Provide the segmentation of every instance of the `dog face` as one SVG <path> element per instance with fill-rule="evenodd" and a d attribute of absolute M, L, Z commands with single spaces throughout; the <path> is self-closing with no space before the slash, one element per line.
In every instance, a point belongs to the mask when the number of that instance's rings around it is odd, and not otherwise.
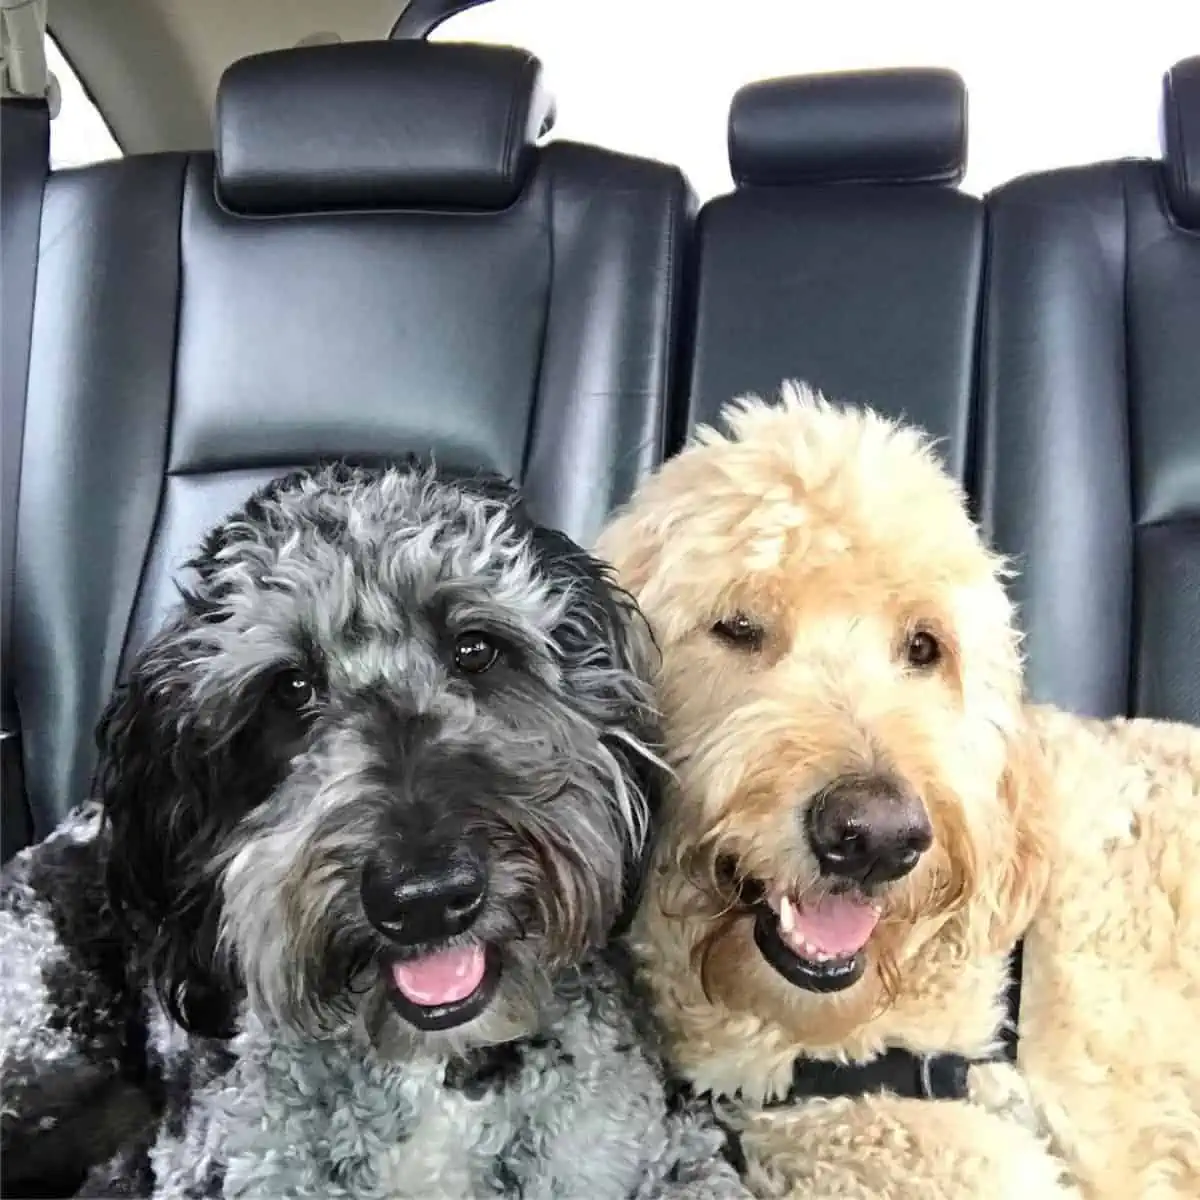
<path fill-rule="evenodd" d="M 199 1033 L 227 1033 L 237 995 L 265 1018 L 310 1033 L 362 1018 L 377 1039 L 439 1037 L 460 1044 L 509 1038 L 533 1021 L 551 975 L 606 938 L 637 878 L 649 820 L 643 767 L 652 730 L 637 614 L 598 564 L 561 535 L 532 524 L 507 484 L 495 479 L 455 478 L 415 467 L 375 473 L 342 467 L 289 476 L 264 490 L 207 538 L 180 611 L 141 653 L 101 724 L 101 793 L 114 844 L 109 884 L 117 907 L 143 935 L 158 987 L 177 1020 Z"/>
<path fill-rule="evenodd" d="M 662 650 L 660 696 L 667 756 L 678 777 L 678 793 L 664 847 L 660 909 L 686 923 L 708 996 L 736 1010 L 811 1016 L 820 1007 L 863 1019 L 901 985 L 905 966 L 955 915 L 974 905 L 971 928 L 984 938 L 1002 939 L 1001 922 L 1020 921 L 1023 881 L 1014 746 L 1021 701 L 1019 653 L 998 560 L 984 548 L 958 491 L 920 435 L 865 412 L 842 411 L 798 388 L 788 388 L 779 407 L 746 401 L 728 413 L 729 437 L 708 430 L 649 482 L 605 533 L 600 545 L 646 613 Z"/>

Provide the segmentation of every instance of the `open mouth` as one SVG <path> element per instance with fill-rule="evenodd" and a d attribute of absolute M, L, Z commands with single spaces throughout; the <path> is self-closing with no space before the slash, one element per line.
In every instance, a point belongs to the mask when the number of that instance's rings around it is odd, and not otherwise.
<path fill-rule="evenodd" d="M 414 1027 L 425 1032 L 446 1031 L 463 1025 L 481 1015 L 489 1005 L 497 990 L 501 972 L 499 955 L 493 948 L 476 942 L 417 956 L 391 959 L 384 964 L 383 972 L 393 1010 Z"/>
<path fill-rule="evenodd" d="M 766 961 L 793 986 L 815 992 L 837 992 L 850 987 L 862 977 L 867 964 L 866 946 L 880 919 L 879 903 L 854 888 L 795 897 L 785 892 L 768 892 L 753 905 L 755 943 Z"/>

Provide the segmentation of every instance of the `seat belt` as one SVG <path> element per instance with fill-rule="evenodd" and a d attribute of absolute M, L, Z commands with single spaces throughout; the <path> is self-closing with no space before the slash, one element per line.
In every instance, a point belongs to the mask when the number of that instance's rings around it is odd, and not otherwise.
<path fill-rule="evenodd" d="M 24 436 L 35 288 L 44 188 L 49 169 L 50 106 L 45 98 L 6 97 L 0 101 L 0 256 L 4 262 L 0 278 L 0 352 L 0 532 L 2 536 L 0 627 L 0 792 L 0 861 L 4 861 L 33 838 L 33 821 L 24 786 L 20 725 L 12 673 L 12 636 L 18 500 Z"/>

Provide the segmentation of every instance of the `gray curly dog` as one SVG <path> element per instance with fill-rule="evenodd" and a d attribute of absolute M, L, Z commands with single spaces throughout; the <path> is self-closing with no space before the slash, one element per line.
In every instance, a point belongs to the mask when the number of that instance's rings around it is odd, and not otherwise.
<path fill-rule="evenodd" d="M 212 533 L 190 564 L 180 607 L 139 654 L 100 723 L 97 794 L 52 837 L 6 866 L 0 896 L 0 1063 L 4 1073 L 3 1194 L 182 1197 L 443 1198 L 728 1198 L 746 1196 L 709 1114 L 669 1084 L 631 971 L 613 936 L 635 902 L 654 823 L 656 725 L 647 685 L 652 646 L 638 614 L 601 565 L 562 535 L 534 523 L 507 481 L 413 464 L 376 471 L 339 465 L 295 473 L 267 487 Z"/>

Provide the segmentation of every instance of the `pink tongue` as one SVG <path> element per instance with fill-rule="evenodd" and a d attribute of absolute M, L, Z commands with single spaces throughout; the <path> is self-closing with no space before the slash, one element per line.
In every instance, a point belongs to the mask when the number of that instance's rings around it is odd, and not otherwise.
<path fill-rule="evenodd" d="M 442 952 L 406 962 L 393 964 L 392 973 L 395 986 L 410 1001 L 421 1006 L 432 1007 L 459 1002 L 470 996 L 481 984 L 485 970 L 485 955 L 481 946 L 474 946 Z"/>
<path fill-rule="evenodd" d="M 838 958 L 852 956 L 862 949 L 870 937 L 879 919 L 878 911 L 867 902 L 848 894 L 826 894 L 814 903 L 795 907 L 795 925 L 787 940 L 795 942 L 803 941 L 827 955 Z"/>

